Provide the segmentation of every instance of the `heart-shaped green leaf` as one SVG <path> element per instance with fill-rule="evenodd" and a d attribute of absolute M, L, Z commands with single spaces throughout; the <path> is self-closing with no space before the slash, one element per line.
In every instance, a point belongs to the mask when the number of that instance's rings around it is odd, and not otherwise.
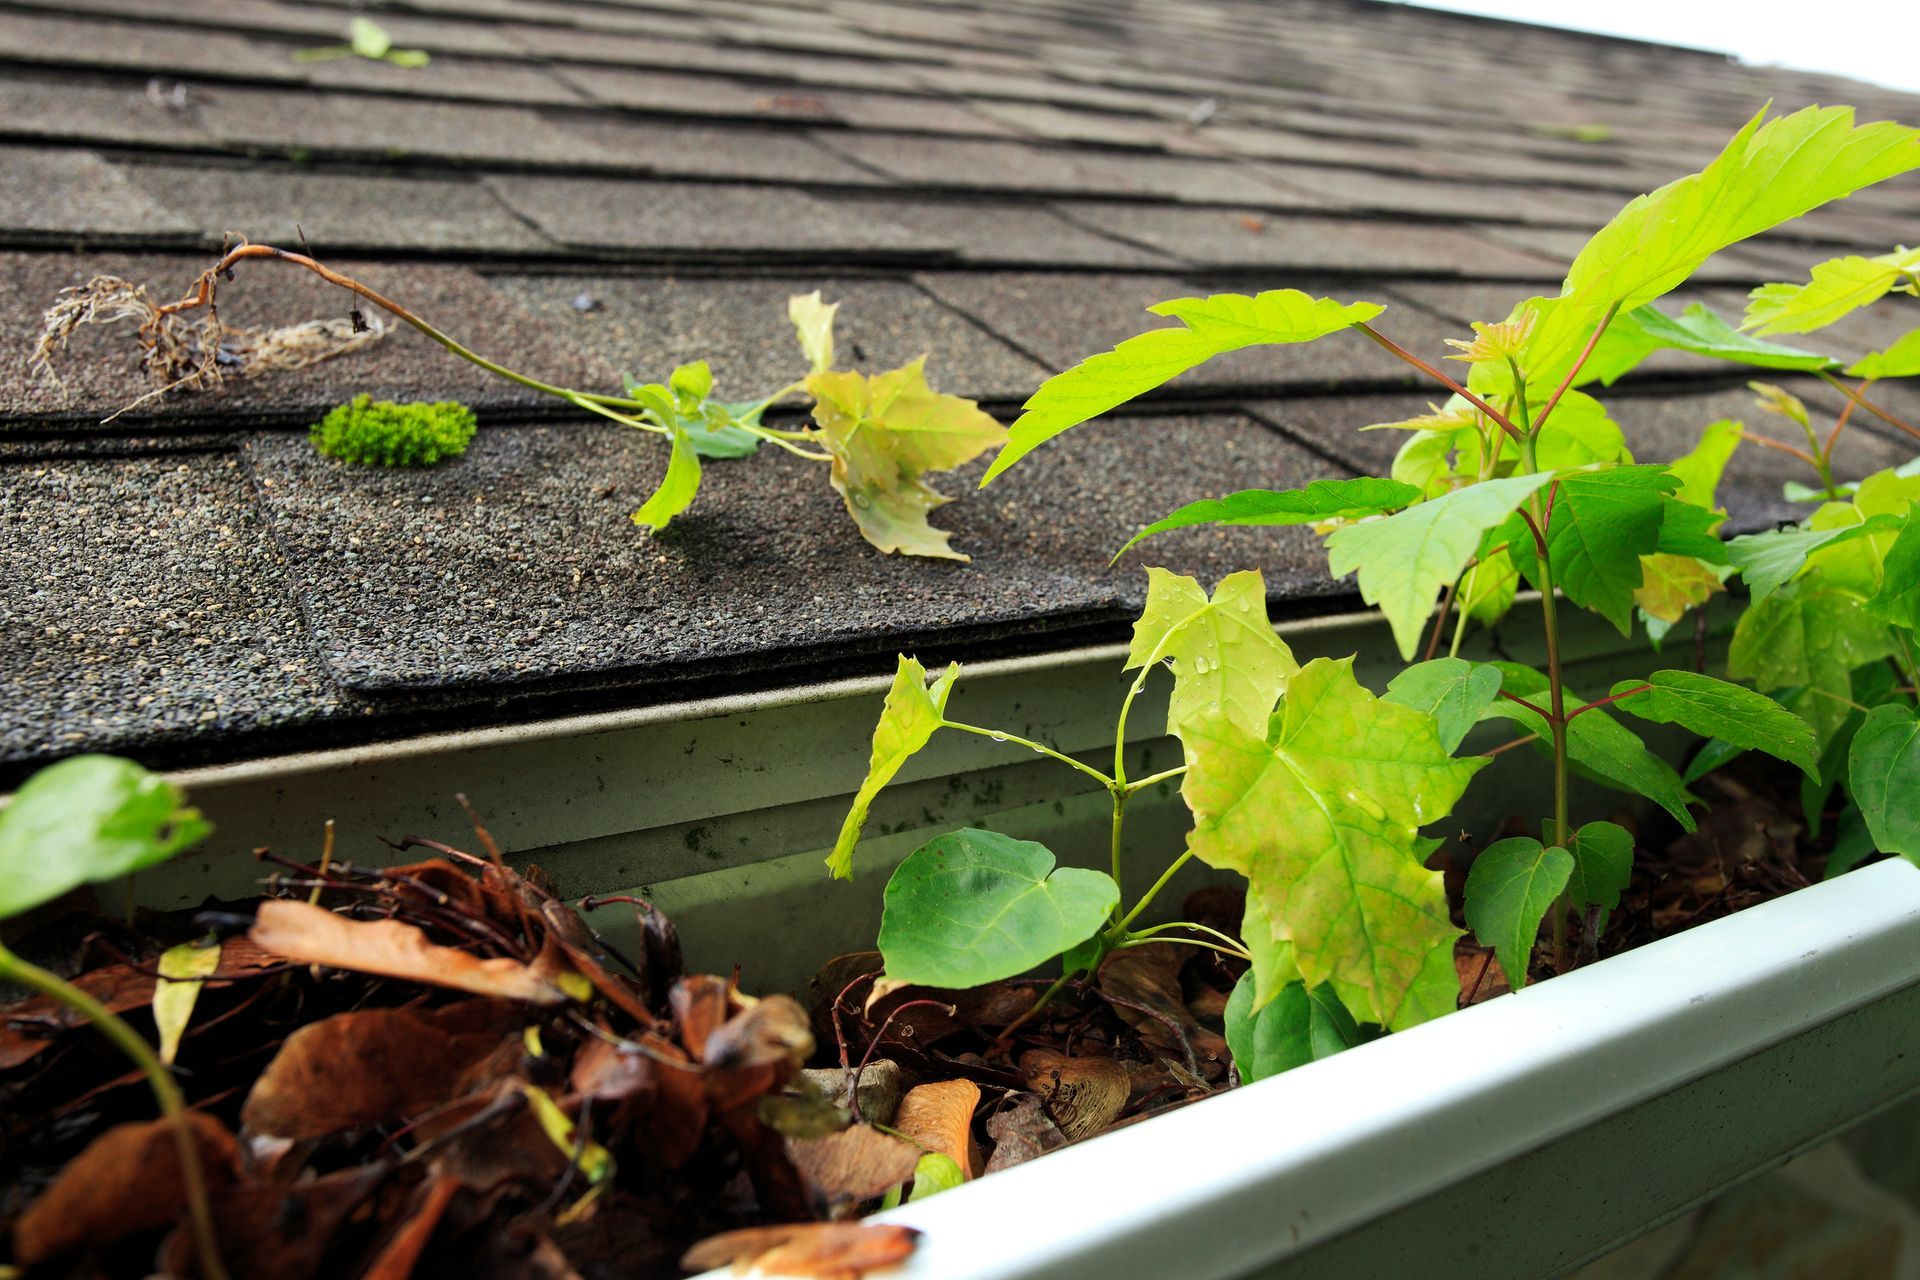
<path fill-rule="evenodd" d="M 1900 854 L 1920 863 L 1920 721 L 1911 707 L 1891 703 L 1872 710 L 1855 736 L 1849 756 L 1849 789 L 1858 804 L 1877 848 L 1883 852 Z"/>
<path fill-rule="evenodd" d="M 1018 975 L 1074 947 L 1101 929 L 1118 903 L 1119 889 L 1107 873 L 1083 868 L 1056 868 L 1056 857 L 1041 844 L 969 827 L 937 838 L 915 851 L 896 869 L 886 888 L 878 941 L 888 980 L 949 989 L 967 989 Z"/>
<path fill-rule="evenodd" d="M 1512 837 L 1489 846 L 1475 859 L 1464 889 L 1465 918 L 1480 942 L 1493 948 L 1511 987 L 1517 990 L 1526 984 L 1531 953 L 1544 915 L 1569 882 L 1575 859 L 1562 847 L 1546 847 L 1529 837 Z"/>
<path fill-rule="evenodd" d="M 1251 1083 L 1342 1051 L 1361 1042 L 1360 1030 L 1329 984 L 1310 990 L 1299 980 L 1285 984 L 1274 999 L 1255 1011 L 1255 981 L 1250 970 L 1237 981 L 1224 1012 L 1225 1034 L 1242 1084 Z"/>

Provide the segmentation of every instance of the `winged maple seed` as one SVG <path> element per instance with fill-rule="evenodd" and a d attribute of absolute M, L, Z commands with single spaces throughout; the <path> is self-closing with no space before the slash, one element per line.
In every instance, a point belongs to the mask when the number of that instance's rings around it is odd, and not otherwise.
<path fill-rule="evenodd" d="M 691 1272 L 731 1265 L 739 1274 L 755 1268 L 769 1274 L 814 1277 L 818 1280 L 857 1280 L 868 1271 L 896 1265 L 912 1255 L 920 1233 L 912 1227 L 889 1224 L 806 1223 L 781 1226 L 752 1228 L 716 1235 L 687 1250 L 680 1263 Z"/>

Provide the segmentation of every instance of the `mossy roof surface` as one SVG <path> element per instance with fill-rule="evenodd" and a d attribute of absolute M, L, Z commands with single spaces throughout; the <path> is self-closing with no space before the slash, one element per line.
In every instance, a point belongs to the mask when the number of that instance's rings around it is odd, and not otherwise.
<path fill-rule="evenodd" d="M 341 359 L 103 418 L 148 390 L 123 331 L 83 331 L 49 384 L 24 370 L 41 311 L 59 289 L 105 271 L 169 294 L 188 285 L 231 231 L 312 250 L 513 365 L 559 383 L 605 388 L 706 355 L 726 396 L 765 391 L 796 367 L 783 299 L 816 286 L 841 300 L 841 352 L 873 371 L 929 351 L 934 382 L 1008 417 L 1043 376 L 1152 322 L 1139 308 L 1184 293 L 1294 285 L 1388 304 L 1382 327 L 1423 353 L 1525 295 L 1556 291 L 1567 253 L 1627 198 L 1702 164 L 1759 104 L 1854 103 L 1866 118 L 1920 119 L 1920 100 L 1833 77 L 1742 67 L 1716 55 L 1349 0 L 632 0 L 416 0 L 366 10 L 429 67 L 293 57 L 343 37 L 349 6 L 264 0 L 0 0 L 0 362 L 0 766 L 3 784 L 37 761 L 95 748 L 177 765 L 883 670 L 903 647 L 933 662 L 1118 637 L 1142 592 L 1138 567 L 1105 563 L 1119 541 L 1178 501 L 1250 485 L 1281 487 L 1383 464 L 1393 441 L 1352 428 L 1418 410 L 1428 397 L 1403 367 L 1360 340 L 1219 360 L 1130 411 L 1056 442 L 991 490 L 973 492 L 978 463 L 945 482 L 961 499 L 936 514 L 973 565 L 885 558 L 862 543 L 816 467 L 775 457 L 711 465 L 697 507 L 651 539 L 626 520 L 663 472 L 666 451 L 456 361 L 408 329 Z M 387 398 L 465 398 L 482 422 L 468 455 L 431 471 L 366 472 L 314 457 L 302 432 L 325 409 L 361 391 Z M 1911 178 L 1719 256 L 1687 294 L 1732 309 L 1745 289 L 1823 257 L 1913 240 Z M 1262 566 L 1278 612 L 1309 615 L 1356 603 L 1300 531 L 1206 530 L 1160 539 L 1149 558 L 1203 576 Z M 1739 382 L 1695 359 L 1659 357 L 1617 391 L 1616 414 L 1650 457 L 1681 451 L 1706 421 L 1750 412 Z M 222 291 L 222 317 L 262 327 L 346 314 L 348 297 L 313 278 L 255 265 Z M 1723 493 L 1740 528 L 1782 519 L 1777 470 L 1739 458 Z M 1865 421 L 1841 450 L 1842 470 L 1862 474 L 1910 452 Z M 1895 337 L 1869 313 L 1836 336 L 1851 350 Z"/>

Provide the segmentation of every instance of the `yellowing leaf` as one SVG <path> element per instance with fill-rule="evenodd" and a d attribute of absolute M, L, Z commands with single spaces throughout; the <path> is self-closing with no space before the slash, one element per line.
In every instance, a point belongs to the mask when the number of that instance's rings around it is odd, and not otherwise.
<path fill-rule="evenodd" d="M 1634 603 L 1650 617 L 1669 624 L 1678 622 L 1689 609 L 1703 604 L 1713 594 L 1723 589 L 1719 576 L 1712 568 L 1694 557 L 1667 553 L 1657 553 L 1639 557 L 1643 581 L 1633 594 Z"/>
<path fill-rule="evenodd" d="M 1203 713 L 1186 726 L 1189 766 L 1182 789 L 1195 818 L 1187 848 L 1207 864 L 1244 873 L 1273 933 L 1263 944 L 1290 942 L 1299 975 L 1310 987 L 1329 981 L 1356 1019 L 1400 1029 L 1453 1005 L 1436 991 L 1452 980 L 1452 967 L 1430 964 L 1431 956 L 1455 939 L 1439 874 L 1421 865 L 1436 843 L 1419 837 L 1419 827 L 1446 815 L 1485 759 L 1452 760 L 1430 714 L 1377 699 L 1354 680 L 1350 659 L 1310 661 L 1293 677 L 1265 737 L 1247 733 L 1222 712 Z"/>
<path fill-rule="evenodd" d="M 1216 355 L 1257 345 L 1301 343 L 1314 340 L 1377 317 L 1385 308 L 1373 303 L 1342 304 L 1326 297 L 1316 299 L 1298 290 L 1282 289 L 1253 295 L 1228 294 L 1170 300 L 1148 309 L 1154 314 L 1179 320 L 1184 327 L 1155 329 L 1126 340 L 1110 351 L 1094 355 L 1044 383 L 1027 402 L 1004 447 L 981 481 L 984 486 L 1040 445 L 1067 430 L 1158 387 Z"/>
<path fill-rule="evenodd" d="M 636 524 L 654 533 L 666 527 L 672 519 L 686 510 L 697 494 L 702 474 L 701 464 L 690 433 L 676 421 L 672 431 L 672 442 L 668 465 L 661 484 L 630 518 Z"/>
<path fill-rule="evenodd" d="M 840 303 L 824 304 L 820 291 L 816 290 L 811 293 L 790 297 L 788 307 L 789 318 L 795 327 L 800 344 L 814 374 L 824 373 L 833 367 L 834 355 L 833 323 Z"/>
<path fill-rule="evenodd" d="M 928 513 L 950 500 L 923 482 L 924 473 L 958 467 L 1006 440 L 1007 431 L 969 399 L 934 392 L 925 379 L 923 356 L 905 367 L 870 377 L 850 372 L 816 372 L 805 381 L 816 401 L 812 414 L 833 457 L 832 481 L 866 540 L 882 551 L 965 561 L 970 558 L 949 548 L 950 535 L 927 524 Z"/>
<path fill-rule="evenodd" d="M 1832 324 L 1853 311 L 1879 300 L 1905 276 L 1910 280 L 1920 275 L 1920 250 L 1902 249 L 1871 259 L 1853 255 L 1814 265 L 1807 284 L 1769 283 L 1753 290 L 1741 326 L 1763 335 L 1808 333 Z"/>
<path fill-rule="evenodd" d="M 1148 569 L 1149 587 L 1146 605 L 1135 627 L 1126 669 L 1133 670 L 1161 660 L 1169 662 L 1175 680 L 1167 717 L 1168 728 L 1176 733 L 1195 715 L 1216 707 L 1248 734 L 1263 733 L 1278 694 L 1299 667 L 1288 647 L 1275 633 L 1267 617 L 1264 581 L 1259 571 L 1236 572 L 1219 582 L 1211 600 L 1195 580 L 1154 566 Z"/>
<path fill-rule="evenodd" d="M 210 946 L 196 939 L 173 947 L 162 953 L 157 965 L 159 975 L 152 1000 L 152 1011 L 156 1026 L 160 1060 L 166 1064 L 172 1064 L 206 978 L 218 971 L 222 948 L 217 942 Z"/>
<path fill-rule="evenodd" d="M 925 669 L 917 659 L 901 656 L 873 736 L 869 770 L 858 791 L 826 863 L 835 878 L 852 879 L 852 854 L 867 820 L 871 802 L 911 756 L 923 748 L 942 724 L 945 706 L 959 672 L 958 664 L 952 664 L 929 686 Z"/>

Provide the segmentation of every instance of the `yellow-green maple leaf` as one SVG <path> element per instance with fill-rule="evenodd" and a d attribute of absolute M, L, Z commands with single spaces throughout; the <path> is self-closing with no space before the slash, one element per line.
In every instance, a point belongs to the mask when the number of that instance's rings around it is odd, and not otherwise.
<path fill-rule="evenodd" d="M 896 673 L 872 737 L 869 770 L 854 799 L 826 863 L 835 879 L 852 879 L 852 855 L 868 819 L 871 803 L 911 756 L 923 748 L 943 723 L 944 709 L 960 669 L 957 663 L 951 664 L 929 685 L 925 668 L 917 659 L 900 655 Z"/>
<path fill-rule="evenodd" d="M 1356 1019 L 1401 1029 L 1451 1008 L 1451 944 L 1460 932 L 1450 921 L 1440 874 L 1421 865 L 1436 843 L 1419 836 L 1419 828 L 1446 815 L 1485 759 L 1454 760 L 1443 747 L 1432 715 L 1378 699 L 1354 680 L 1351 659 L 1320 658 L 1293 675 L 1265 738 L 1249 734 L 1221 712 L 1200 715 L 1187 725 L 1188 770 L 1182 789 L 1196 820 L 1187 847 L 1210 866 L 1242 872 L 1259 906 L 1273 933 L 1255 946 L 1256 953 L 1290 942 L 1299 975 L 1310 987 L 1329 981 Z"/>
<path fill-rule="evenodd" d="M 1263 732 L 1276 698 L 1299 666 L 1287 645 L 1274 632 L 1267 616 L 1264 580 L 1258 571 L 1242 571 L 1221 579 L 1211 599 L 1195 579 L 1150 566 L 1148 599 L 1135 628 L 1126 669 L 1134 670 L 1156 661 L 1169 661 L 1175 681 L 1167 717 L 1168 728 L 1177 734 L 1188 720 L 1211 708 L 1218 708 L 1250 735 Z"/>
<path fill-rule="evenodd" d="M 924 375 L 924 356 L 901 368 L 870 376 L 849 372 L 816 372 L 805 383 L 816 402 L 812 414 L 833 457 L 832 481 L 864 537 L 881 551 L 965 561 L 970 558 L 949 547 L 950 534 L 928 525 L 927 514 L 950 500 L 923 482 L 924 473 L 952 469 L 1005 442 L 1007 430 L 971 400 L 933 391 Z"/>
<path fill-rule="evenodd" d="M 1702 561 L 1692 556 L 1664 553 L 1655 553 L 1639 557 L 1644 581 L 1634 592 L 1634 601 L 1649 617 L 1668 623 L 1677 623 L 1689 609 L 1705 603 L 1709 596 L 1723 589 L 1718 574 Z"/>

